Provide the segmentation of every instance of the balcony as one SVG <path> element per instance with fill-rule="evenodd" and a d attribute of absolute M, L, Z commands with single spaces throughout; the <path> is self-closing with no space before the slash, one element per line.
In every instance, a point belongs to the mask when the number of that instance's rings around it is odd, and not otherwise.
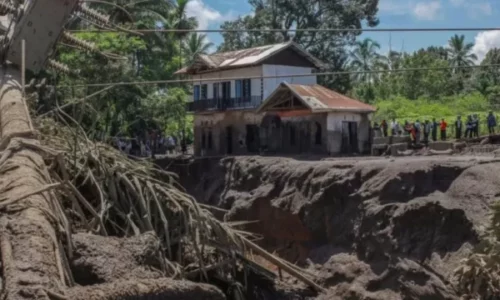
<path fill-rule="evenodd" d="M 245 109 L 256 109 L 262 102 L 262 96 L 252 96 L 250 97 L 233 98 L 223 99 L 213 99 L 195 100 L 197 101 L 187 103 L 187 111 L 191 112 L 214 111 L 236 110 Z"/>

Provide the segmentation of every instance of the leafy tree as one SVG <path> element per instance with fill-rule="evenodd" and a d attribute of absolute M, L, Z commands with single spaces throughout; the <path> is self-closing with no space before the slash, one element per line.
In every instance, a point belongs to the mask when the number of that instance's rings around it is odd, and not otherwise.
<path fill-rule="evenodd" d="M 382 56 L 376 52 L 381 48 L 379 44 L 371 39 L 367 38 L 363 40 L 356 42 L 354 50 L 350 54 L 351 58 L 350 65 L 351 69 L 358 72 L 363 72 L 356 74 L 354 76 L 358 81 L 368 83 L 372 83 L 377 76 L 376 74 L 372 73 L 368 73 L 376 70 L 380 68 L 381 64 Z"/>
<path fill-rule="evenodd" d="M 207 54 L 211 47 L 213 47 L 213 43 L 207 42 L 207 38 L 205 34 L 191 33 L 185 42 L 184 40 L 183 48 L 184 54 L 187 59 L 187 65 L 191 64 L 197 55 L 202 54 Z"/>
<path fill-rule="evenodd" d="M 465 43 L 465 35 L 454 35 L 449 41 L 449 58 L 450 64 L 454 69 L 454 73 L 458 73 L 458 68 L 462 67 L 466 67 L 474 65 L 475 60 L 477 60 L 477 56 L 471 52 L 474 45 L 473 43 Z"/>

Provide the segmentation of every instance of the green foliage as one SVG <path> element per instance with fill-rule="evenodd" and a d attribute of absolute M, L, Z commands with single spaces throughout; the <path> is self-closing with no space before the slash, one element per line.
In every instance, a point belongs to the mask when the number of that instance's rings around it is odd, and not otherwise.
<path fill-rule="evenodd" d="M 193 53 L 186 53 L 184 45 L 190 45 L 189 49 L 196 53 L 206 51 L 207 47 L 202 37 L 195 36 L 188 39 L 188 35 L 184 33 L 158 33 L 139 36 L 122 33 L 96 33 L 85 32 L 77 34 L 78 38 L 93 43 L 100 52 L 117 54 L 127 59 L 112 59 L 101 54 L 85 52 L 63 44 L 57 48 L 57 59 L 72 68 L 80 70 L 79 76 L 75 77 L 52 73 L 51 80 L 56 84 L 69 86 L 77 84 L 111 82 L 138 82 L 142 81 L 174 79 L 173 73 L 190 60 Z M 151 129 L 159 129 L 177 135 L 189 134 L 192 120 L 186 114 L 184 107 L 187 97 L 186 92 L 188 85 L 167 86 L 133 85 L 117 86 L 86 101 L 85 104 L 65 110 L 67 114 L 75 119 L 88 131 L 100 135 L 104 133 L 109 136 L 122 135 L 142 135 Z M 91 6 L 109 15 L 114 23 L 126 23 L 119 26 L 127 27 L 131 25 L 136 28 L 157 28 L 194 29 L 197 25 L 197 20 L 186 16 L 186 8 L 187 0 L 168 1 L 162 0 L 151 0 L 130 2 L 122 0 L 113 1 L 127 11 L 102 3 L 92 3 Z M 96 92 L 102 88 L 73 87 L 67 88 L 61 87 L 51 93 L 44 93 L 37 109 L 43 112 L 53 109 L 55 105 L 79 99 Z M 70 29 L 85 29 L 94 27 L 78 19 L 70 24 Z M 192 39 L 198 43 L 188 43 Z"/>

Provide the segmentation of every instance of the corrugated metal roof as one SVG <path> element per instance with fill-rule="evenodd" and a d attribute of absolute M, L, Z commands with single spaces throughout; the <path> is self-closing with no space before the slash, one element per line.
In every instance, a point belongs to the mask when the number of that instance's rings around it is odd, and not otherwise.
<path fill-rule="evenodd" d="M 283 82 L 276 89 L 261 105 L 257 110 L 258 112 L 265 111 L 269 108 L 273 108 L 273 102 L 283 99 L 283 93 L 291 93 L 309 109 L 313 113 L 338 111 L 349 112 L 362 112 L 367 113 L 376 111 L 375 107 L 357 100 L 353 99 L 317 84 L 315 85 L 310 85 L 290 84 Z"/>
<path fill-rule="evenodd" d="M 222 52 L 206 55 L 201 55 L 197 58 L 201 58 L 206 63 L 207 67 L 214 70 L 247 66 L 256 64 L 276 53 L 292 46 L 298 53 L 306 58 L 318 68 L 322 68 L 322 63 L 299 46 L 292 42 L 285 42 L 287 43 L 282 43 L 257 47 L 227 52 Z M 179 74 L 188 73 L 190 68 L 184 68 L 175 72 L 175 74 Z"/>
<path fill-rule="evenodd" d="M 376 111 L 376 108 L 370 105 L 343 95 L 320 85 L 309 85 L 287 84 L 293 91 L 296 94 L 314 111 L 327 109 L 328 110 L 334 110 L 363 111 L 372 112 Z"/>

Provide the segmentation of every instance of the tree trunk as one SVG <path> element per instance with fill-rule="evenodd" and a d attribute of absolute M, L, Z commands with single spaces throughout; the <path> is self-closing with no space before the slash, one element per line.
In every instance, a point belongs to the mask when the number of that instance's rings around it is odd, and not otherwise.
<path fill-rule="evenodd" d="M 57 203 L 53 193 L 49 191 L 41 192 L 49 183 L 49 176 L 42 156 L 34 149 L 39 143 L 32 131 L 31 120 L 22 97 L 21 76 L 18 70 L 8 67 L 0 71 L 0 89 L 1 93 L 0 106 L 0 124 L 1 128 L 0 151 L 3 151 L 0 161 L 0 244 L 3 275 L 3 299 L 13 300 L 30 299 L 49 299 L 46 292 L 61 293 L 65 287 L 63 271 L 61 265 L 61 258 L 56 227 L 58 223 L 54 213 Z M 35 147 L 27 147 L 22 143 L 30 143 Z"/>

